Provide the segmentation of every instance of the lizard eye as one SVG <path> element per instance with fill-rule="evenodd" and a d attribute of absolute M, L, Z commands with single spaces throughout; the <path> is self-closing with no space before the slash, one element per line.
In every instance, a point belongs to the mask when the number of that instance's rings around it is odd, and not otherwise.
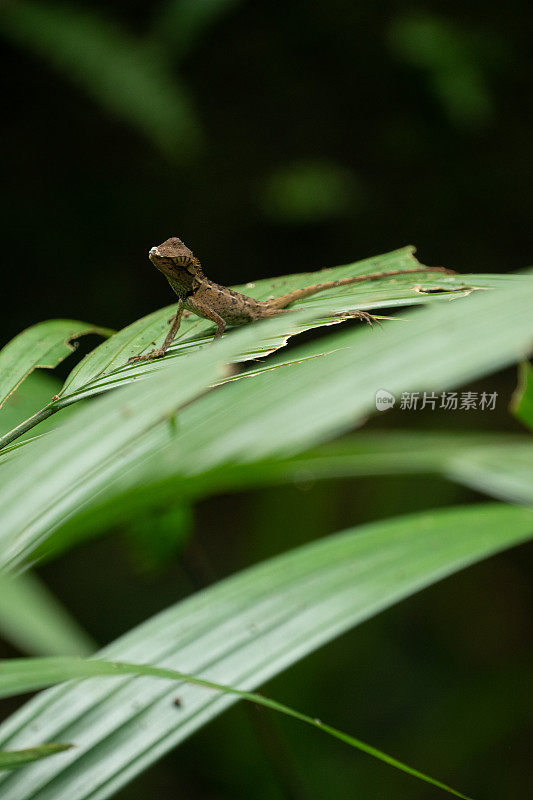
<path fill-rule="evenodd" d="M 192 264 L 190 256 L 182 255 L 184 256 L 178 256 L 173 259 L 176 266 L 183 267 L 189 272 L 192 272 L 189 268 Z"/>

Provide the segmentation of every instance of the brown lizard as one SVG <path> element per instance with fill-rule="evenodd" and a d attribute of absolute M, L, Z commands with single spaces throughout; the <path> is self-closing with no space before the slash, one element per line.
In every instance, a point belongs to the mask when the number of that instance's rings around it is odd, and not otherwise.
<path fill-rule="evenodd" d="M 408 269 L 380 272 L 328 281 L 298 289 L 281 296 L 263 301 L 257 300 L 213 282 L 204 275 L 200 262 L 186 245 L 178 237 L 171 237 L 157 247 L 152 247 L 149 253 L 150 260 L 166 278 L 179 299 L 177 312 L 169 321 L 170 329 L 161 347 L 142 355 L 133 356 L 129 361 L 134 362 L 163 356 L 176 336 L 184 310 L 213 321 L 217 326 L 214 340 L 223 334 L 227 324 L 238 325 L 273 316 L 283 312 L 289 304 L 322 291 L 341 286 L 411 273 L 430 272 L 453 272 L 444 268 L 420 266 Z M 371 324 L 377 320 L 364 311 L 352 311 L 347 316 L 359 318 Z"/>

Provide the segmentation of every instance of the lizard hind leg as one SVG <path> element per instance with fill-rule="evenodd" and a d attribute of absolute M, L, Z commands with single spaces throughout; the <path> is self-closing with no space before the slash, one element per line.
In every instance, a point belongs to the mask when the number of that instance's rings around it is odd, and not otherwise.
<path fill-rule="evenodd" d="M 366 322 L 371 328 L 375 324 L 382 328 L 380 320 L 376 317 L 372 315 L 367 312 L 359 310 L 352 311 L 340 312 L 333 316 L 343 319 L 359 319 L 364 322 Z"/>

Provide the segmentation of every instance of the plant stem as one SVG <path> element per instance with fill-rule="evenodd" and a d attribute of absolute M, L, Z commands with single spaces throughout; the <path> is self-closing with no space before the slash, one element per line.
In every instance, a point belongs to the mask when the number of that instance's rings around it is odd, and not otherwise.
<path fill-rule="evenodd" d="M 0 437 L 0 450 L 17 438 L 22 435 L 42 421 L 50 416 L 59 409 L 50 403 L 35 414 L 24 421 L 7 433 Z"/>

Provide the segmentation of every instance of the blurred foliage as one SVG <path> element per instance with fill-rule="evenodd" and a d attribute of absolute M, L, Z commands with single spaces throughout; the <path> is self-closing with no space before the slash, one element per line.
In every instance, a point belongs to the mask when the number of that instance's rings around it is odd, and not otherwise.
<path fill-rule="evenodd" d="M 183 503 L 166 505 L 162 508 L 151 509 L 140 513 L 126 525 L 125 530 L 126 543 L 133 563 L 140 572 L 147 573 L 155 573 L 167 568 L 168 564 L 182 552 L 193 530 L 193 518 L 192 511 L 189 505 Z"/>
<path fill-rule="evenodd" d="M 483 126 L 488 123 L 495 111 L 492 95 L 488 84 L 487 71 L 507 54 L 501 38 L 476 31 L 467 31 L 441 17 L 427 15 L 407 16 L 401 17 L 391 24 L 389 35 L 390 48 L 406 62 L 421 70 L 426 76 L 431 90 L 452 123 L 469 127 Z"/>
<path fill-rule="evenodd" d="M 159 48 L 128 33 L 118 24 L 103 15 L 73 6 L 18 0 L 4 5 L 0 12 L 0 28 L 6 36 L 33 52 L 46 58 L 69 79 L 76 82 L 108 110 L 144 133 L 172 159 L 180 160 L 191 155 L 190 148 L 198 144 L 199 130 L 186 90 L 171 70 L 168 61 L 163 58 Z"/>
<path fill-rule="evenodd" d="M 319 161 L 288 165 L 271 174 L 265 181 L 262 205 L 266 216 L 281 224 L 316 223 L 329 218 L 349 213 L 353 214 L 357 212 L 357 195 L 362 205 L 364 193 L 353 174 L 337 165 Z"/>
<path fill-rule="evenodd" d="M 519 376 L 519 384 L 511 400 L 511 408 L 516 417 L 529 429 L 533 431 L 533 368 L 529 362 L 525 362 L 520 365 Z"/>
<path fill-rule="evenodd" d="M 153 23 L 153 34 L 158 46 L 165 45 L 171 50 L 176 59 L 182 59 L 193 49 L 206 29 L 215 26 L 219 19 L 239 5 L 243 0 L 169 0 L 160 4 L 156 11 Z"/>

